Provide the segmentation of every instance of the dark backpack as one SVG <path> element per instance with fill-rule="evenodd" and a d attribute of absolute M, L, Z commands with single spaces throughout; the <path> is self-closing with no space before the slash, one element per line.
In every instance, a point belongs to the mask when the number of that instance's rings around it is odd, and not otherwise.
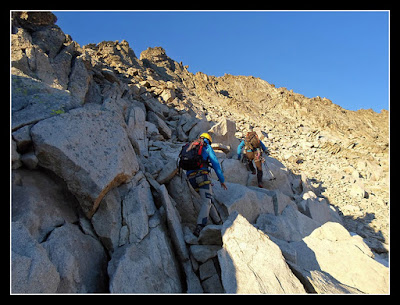
<path fill-rule="evenodd" d="M 202 155 L 202 151 L 205 145 L 207 145 L 208 144 L 204 143 L 203 139 L 199 139 L 187 144 L 183 146 L 181 151 L 179 155 L 179 167 L 185 170 L 194 170 L 199 169 L 207 164 L 207 162 L 203 160 Z"/>
<path fill-rule="evenodd" d="M 260 141 L 256 132 L 248 132 L 245 138 L 245 148 L 251 150 L 255 150 L 255 149 L 260 147 Z"/>

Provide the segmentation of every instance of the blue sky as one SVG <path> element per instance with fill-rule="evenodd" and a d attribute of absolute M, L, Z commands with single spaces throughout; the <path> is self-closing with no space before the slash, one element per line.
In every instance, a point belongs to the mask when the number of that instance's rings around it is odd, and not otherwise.
<path fill-rule="evenodd" d="M 189 71 L 193 73 L 200 71 L 209 75 L 221 76 L 227 73 L 235 75 L 251 75 L 263 79 L 277 87 L 285 87 L 308 97 L 320 96 L 328 98 L 345 109 L 354 110 L 371 108 L 376 112 L 389 107 L 388 81 L 389 57 L 389 13 L 385 11 L 370 12 L 366 11 L 355 12 L 351 11 L 328 12 L 324 11 L 301 12 L 297 11 L 266 11 L 260 12 L 238 11 L 176 12 L 160 11 L 100 12 L 54 11 L 58 18 L 57 25 L 82 46 L 88 43 L 98 43 L 104 40 L 127 40 L 137 56 L 148 47 L 162 46 L 170 58 L 189 66 Z"/>

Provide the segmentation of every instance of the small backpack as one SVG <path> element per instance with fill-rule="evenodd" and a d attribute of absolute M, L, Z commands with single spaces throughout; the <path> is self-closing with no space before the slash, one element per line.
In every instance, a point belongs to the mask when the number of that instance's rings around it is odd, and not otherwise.
<path fill-rule="evenodd" d="M 209 163 L 203 160 L 202 155 L 202 151 L 205 145 L 207 145 L 208 144 L 204 143 L 203 139 L 198 139 L 191 143 L 188 143 L 182 147 L 182 149 L 179 155 L 179 167 L 185 170 L 194 170 L 199 169 Z"/>
<path fill-rule="evenodd" d="M 260 147 L 260 141 L 256 132 L 252 131 L 253 132 L 248 132 L 245 138 L 245 149 L 251 150 L 255 150 L 255 149 Z"/>

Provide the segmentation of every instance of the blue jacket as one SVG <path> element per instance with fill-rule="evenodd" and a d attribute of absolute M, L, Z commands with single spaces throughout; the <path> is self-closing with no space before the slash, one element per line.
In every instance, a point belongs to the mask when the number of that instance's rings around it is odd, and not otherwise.
<path fill-rule="evenodd" d="M 204 142 L 208 144 L 204 146 L 203 145 L 202 156 L 203 160 L 206 161 L 210 161 L 214 170 L 215 171 L 218 178 L 221 183 L 224 183 L 225 179 L 220 165 L 214 151 L 209 143 L 208 139 L 204 139 Z M 197 170 L 189 170 L 185 173 L 187 173 L 187 175 Z M 208 170 L 208 166 L 205 166 L 200 169 L 204 170 Z"/>
<path fill-rule="evenodd" d="M 245 145 L 245 141 L 243 140 L 238 147 L 237 150 L 238 159 L 240 159 L 240 157 L 242 150 Z M 261 140 L 260 141 L 260 145 L 263 151 L 266 152 L 267 150 L 266 146 L 265 146 Z M 249 152 L 253 150 L 248 150 Z"/>

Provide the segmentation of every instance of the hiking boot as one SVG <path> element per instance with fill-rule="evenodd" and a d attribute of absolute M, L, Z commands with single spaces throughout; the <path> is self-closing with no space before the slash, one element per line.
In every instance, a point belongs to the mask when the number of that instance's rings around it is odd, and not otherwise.
<path fill-rule="evenodd" d="M 263 188 L 263 185 L 262 184 L 258 184 L 259 189 L 260 188 Z"/>
<path fill-rule="evenodd" d="M 201 231 L 205 226 L 201 224 L 197 224 L 197 225 L 194 231 L 193 230 L 193 234 L 197 237 L 199 237 L 199 235 Z"/>
<path fill-rule="evenodd" d="M 262 170 L 257 170 L 257 178 L 258 186 L 262 188 L 263 186 L 262 187 L 263 183 L 262 180 L 263 174 Z"/>

